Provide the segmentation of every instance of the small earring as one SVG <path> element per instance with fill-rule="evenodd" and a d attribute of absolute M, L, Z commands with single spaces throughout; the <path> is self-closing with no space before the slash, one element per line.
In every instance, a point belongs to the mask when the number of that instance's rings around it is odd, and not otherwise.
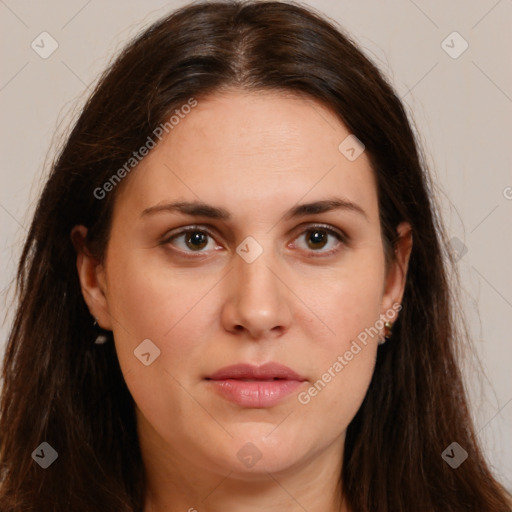
<path fill-rule="evenodd" d="M 103 344 L 107 342 L 108 341 L 108 337 L 105 333 L 101 332 L 101 328 L 98 324 L 96 318 L 95 318 L 93 323 L 93 327 L 98 331 L 97 337 L 95 339 L 94 344 Z"/>
<path fill-rule="evenodd" d="M 392 331 L 393 323 L 389 322 L 385 322 L 385 332 L 384 337 L 380 339 L 378 343 L 379 345 L 383 345 L 391 336 L 392 335 Z"/>

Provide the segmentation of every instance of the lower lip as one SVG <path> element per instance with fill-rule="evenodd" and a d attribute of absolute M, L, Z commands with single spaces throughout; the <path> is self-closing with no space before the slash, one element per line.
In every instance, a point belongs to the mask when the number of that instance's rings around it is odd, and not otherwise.
<path fill-rule="evenodd" d="M 230 379 L 224 380 L 209 380 L 217 391 L 227 399 L 243 407 L 262 408 L 272 407 L 296 390 L 303 383 L 295 380 L 246 381 Z"/>

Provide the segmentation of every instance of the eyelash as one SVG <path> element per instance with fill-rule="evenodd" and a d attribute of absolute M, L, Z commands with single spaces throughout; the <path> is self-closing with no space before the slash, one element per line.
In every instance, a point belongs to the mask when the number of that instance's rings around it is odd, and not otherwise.
<path fill-rule="evenodd" d="M 191 233 L 198 232 L 203 233 L 213 239 L 215 238 L 214 234 L 203 226 L 191 225 L 177 232 L 172 232 L 161 241 L 161 245 L 167 245 L 173 240 L 181 236 Z M 297 236 L 294 240 L 298 239 L 300 236 L 316 230 L 323 231 L 330 235 L 333 235 L 342 244 L 346 244 L 348 239 L 344 233 L 328 225 L 319 224 L 309 225 L 309 226 Z M 312 257 L 327 257 L 339 251 L 339 247 L 325 251 L 317 251 L 311 250 Z M 204 251 L 183 251 L 178 249 L 172 249 L 189 258 L 194 258 L 204 254 Z M 192 255 L 196 252 L 197 255 Z"/>

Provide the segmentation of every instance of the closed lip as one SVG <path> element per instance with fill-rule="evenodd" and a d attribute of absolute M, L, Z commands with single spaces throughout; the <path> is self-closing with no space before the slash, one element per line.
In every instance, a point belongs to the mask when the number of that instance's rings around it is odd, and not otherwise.
<path fill-rule="evenodd" d="M 230 379 L 237 380 L 274 380 L 276 379 L 301 381 L 308 380 L 288 367 L 278 363 L 270 362 L 259 366 L 255 366 L 247 363 L 243 363 L 227 366 L 206 377 L 206 380 L 226 380 Z"/>

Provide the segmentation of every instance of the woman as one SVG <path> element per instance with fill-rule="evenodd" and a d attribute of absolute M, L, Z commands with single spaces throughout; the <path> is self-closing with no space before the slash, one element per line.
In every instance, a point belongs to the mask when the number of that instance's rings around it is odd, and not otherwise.
<path fill-rule="evenodd" d="M 255 510 L 402 511 L 510 511 L 510 498 L 491 474 L 476 441 L 455 356 L 458 340 L 442 247 L 446 242 L 411 128 L 400 101 L 375 67 L 333 24 L 301 6 L 275 2 L 209 2 L 187 6 L 155 24 L 130 44 L 102 77 L 57 158 L 39 202 L 23 252 L 18 273 L 19 305 L 5 355 L 0 425 L 2 466 L 0 508 L 4 511 L 251 511 Z"/>

